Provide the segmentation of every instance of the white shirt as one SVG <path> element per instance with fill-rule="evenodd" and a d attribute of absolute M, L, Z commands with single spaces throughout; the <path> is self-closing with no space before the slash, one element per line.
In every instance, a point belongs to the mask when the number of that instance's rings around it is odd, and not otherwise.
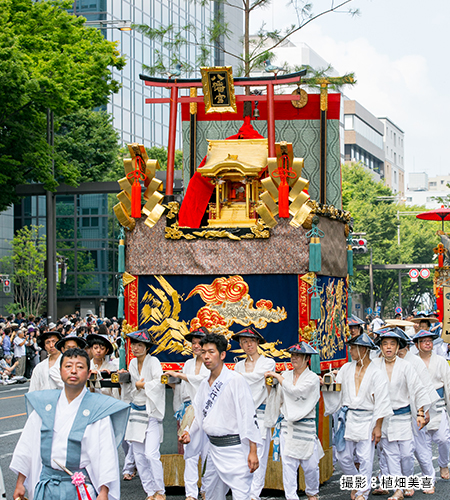
<path fill-rule="evenodd" d="M 355 360 L 344 365 L 340 370 L 336 378 L 336 382 L 341 384 L 341 392 L 323 392 L 325 407 L 325 416 L 334 413 L 342 406 L 348 406 L 345 439 L 353 441 L 360 441 L 370 439 L 372 431 L 378 419 L 387 417 L 393 414 L 390 401 L 387 376 L 372 361 L 367 367 L 358 392 L 356 394 L 355 371 L 360 369 Z"/>
<path fill-rule="evenodd" d="M 16 336 L 13 341 L 14 345 L 14 355 L 17 359 L 26 355 L 26 348 L 25 346 L 26 340 L 25 338 L 21 338 L 18 336 Z M 22 343 L 23 341 L 23 345 L 19 345 Z"/>
<path fill-rule="evenodd" d="M 255 410 L 257 408 L 266 401 L 268 394 L 267 385 L 266 387 L 264 374 L 268 371 L 275 371 L 275 361 L 271 358 L 260 355 L 256 363 L 252 372 L 246 372 L 245 363 L 244 359 L 235 364 L 235 372 L 241 374 L 249 384 L 255 406 Z"/>
<path fill-rule="evenodd" d="M 41 362 L 34 368 L 30 382 L 29 392 L 52 389 L 62 389 L 64 385 L 61 378 L 60 371 L 60 367 L 61 353 L 50 369 L 49 366 L 49 358 L 47 358 Z"/>
<path fill-rule="evenodd" d="M 431 405 L 431 401 L 427 391 L 418 376 L 412 365 L 407 361 L 400 358 L 396 358 L 392 370 L 391 377 L 389 381 L 389 394 L 392 407 L 395 410 L 405 407 L 409 405 L 416 409 L 423 407 L 426 412 Z M 411 409 L 411 414 L 393 415 L 384 419 L 382 429 L 382 437 L 387 437 L 389 441 L 399 441 L 410 440 L 413 438 L 412 433 L 411 419 L 415 420 L 416 413 L 413 414 Z M 386 363 L 384 358 L 379 358 L 373 361 L 387 376 Z"/>

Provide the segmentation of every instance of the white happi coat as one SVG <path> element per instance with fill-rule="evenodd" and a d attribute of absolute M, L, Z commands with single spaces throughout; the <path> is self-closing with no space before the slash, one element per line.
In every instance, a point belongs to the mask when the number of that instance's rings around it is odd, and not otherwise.
<path fill-rule="evenodd" d="M 118 457 L 114 433 L 110 417 L 108 416 L 86 427 L 81 444 L 80 469 L 86 468 L 93 486 L 98 491 L 102 485 L 109 487 L 109 500 L 120 500 L 120 477 L 118 465 Z M 40 452 L 42 420 L 34 410 L 27 421 L 13 455 L 10 467 L 15 473 L 23 473 L 26 477 L 25 486 L 29 494 L 29 500 L 33 499 L 35 487 L 39 480 L 42 467 Z M 80 395 L 69 404 L 63 389 L 56 408 L 51 456 L 53 468 L 60 470 L 52 460 L 56 459 L 61 464 L 66 464 L 68 437 L 78 410 L 86 391 L 84 388 Z M 92 487 L 87 485 L 92 498 L 96 498 Z"/>
<path fill-rule="evenodd" d="M 319 377 L 308 368 L 306 368 L 299 377 L 295 385 L 293 384 L 294 371 L 286 371 L 282 373 L 283 381 L 278 390 L 282 390 L 282 404 L 281 411 L 288 426 L 283 426 L 284 444 L 283 455 L 302 460 L 306 460 L 310 458 L 314 451 L 314 447 L 316 442 L 318 447 L 319 459 L 324 455 L 321 444 L 316 435 L 316 406 L 320 397 L 320 384 Z M 313 419 L 306 422 L 302 419 Z"/>
<path fill-rule="evenodd" d="M 243 451 L 247 456 L 249 452 L 249 441 L 261 444 L 261 434 L 258 427 L 253 401 L 249 387 L 239 374 L 233 372 L 223 365 L 222 371 L 214 383 L 222 382 L 223 386 L 218 395 L 214 400 L 214 404 L 205 418 L 203 413 L 212 388 L 209 384 L 209 377 L 201 383 L 194 401 L 195 418 L 190 431 L 192 447 L 187 458 L 201 452 L 208 435 L 213 436 L 222 436 L 232 434 L 239 434 Z M 227 450 L 226 446 L 218 451 Z"/>
<path fill-rule="evenodd" d="M 262 404 L 267 402 L 268 390 L 265 382 L 265 378 L 264 374 L 268 371 L 275 371 L 275 361 L 262 355 L 261 354 L 255 364 L 254 370 L 251 372 L 245 372 L 245 360 L 238 361 L 235 366 L 235 372 L 240 373 L 246 380 L 250 387 L 258 420 L 258 425 L 264 437 L 265 435 L 264 430 L 264 418 L 265 410 L 257 410 Z"/>
<path fill-rule="evenodd" d="M 60 354 L 51 368 L 49 368 L 49 357 L 37 364 L 33 371 L 32 376 L 30 381 L 29 392 L 53 389 L 62 389 L 64 385 L 61 378 L 60 367 L 61 356 Z"/>
<path fill-rule="evenodd" d="M 146 406 L 146 412 L 137 411 L 131 408 L 129 421 L 126 432 L 125 440 L 130 441 L 144 442 L 149 418 L 154 418 L 160 422 L 161 426 L 161 443 L 163 439 L 162 422 L 165 412 L 165 385 L 161 383 L 161 376 L 163 372 L 161 364 L 157 358 L 149 355 L 144 358 L 141 374 L 138 370 L 138 361 L 136 357 L 130 362 L 129 369 L 132 383 L 122 384 L 122 400 L 126 402 L 131 402 L 138 406 Z M 135 383 L 143 378 L 145 382 L 144 389 L 137 390 Z"/>
<path fill-rule="evenodd" d="M 357 395 L 356 393 L 355 376 L 355 370 L 359 369 L 355 360 L 344 365 L 340 370 L 336 378 L 336 383 L 341 384 L 341 392 L 323 392 L 325 407 L 325 416 L 335 413 L 341 407 L 346 405 L 348 409 L 344 439 L 357 442 L 370 439 L 373 430 L 378 419 L 388 417 L 393 414 L 389 397 L 388 378 L 372 361 L 367 367 Z"/>
<path fill-rule="evenodd" d="M 427 426 L 427 429 L 431 431 L 439 429 L 442 416 L 446 416 L 445 411 L 446 407 L 448 412 L 450 408 L 450 366 L 444 357 L 432 353 L 429 362 L 428 369 L 434 388 L 437 390 L 444 386 L 444 397 L 432 405 L 430 409 L 430 421 Z"/>
<path fill-rule="evenodd" d="M 394 363 L 389 384 L 389 395 L 393 411 L 409 405 L 417 409 L 423 407 L 425 412 L 429 409 L 431 402 L 428 393 L 413 367 L 409 362 L 397 357 Z M 388 441 L 401 441 L 412 440 L 413 437 L 412 432 L 412 419 L 415 421 L 416 412 L 411 412 L 398 415 L 392 415 L 384 419 L 382 427 L 382 437 L 388 439 Z M 372 362 L 380 368 L 389 380 L 387 373 L 385 359 L 379 358 Z"/>
<path fill-rule="evenodd" d="M 199 373 L 195 375 L 196 359 L 195 357 L 185 362 L 182 371 L 187 377 L 187 381 L 182 380 L 180 384 L 175 384 L 173 405 L 174 411 L 178 410 L 182 403 L 189 401 L 194 401 L 196 394 L 201 383 L 205 378 L 209 376 L 210 372 L 202 362 Z"/>

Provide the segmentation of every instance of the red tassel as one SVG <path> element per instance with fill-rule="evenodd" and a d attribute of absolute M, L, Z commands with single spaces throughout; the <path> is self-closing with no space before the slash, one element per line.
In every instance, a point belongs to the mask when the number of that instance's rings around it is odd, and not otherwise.
<path fill-rule="evenodd" d="M 283 179 L 279 186 L 278 193 L 279 191 L 279 198 L 278 202 L 279 212 L 279 218 L 289 218 L 290 214 L 289 213 L 289 186 L 285 180 Z"/>
<path fill-rule="evenodd" d="M 131 217 L 136 218 L 140 218 L 141 216 L 141 186 L 138 180 L 136 179 L 135 179 L 133 185 L 132 183 L 131 204 Z"/>

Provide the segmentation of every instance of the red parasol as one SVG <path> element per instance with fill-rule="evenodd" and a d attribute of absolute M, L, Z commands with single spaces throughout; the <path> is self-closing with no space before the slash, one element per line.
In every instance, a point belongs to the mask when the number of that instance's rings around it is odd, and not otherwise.
<path fill-rule="evenodd" d="M 440 208 L 421 213 L 416 216 L 418 219 L 427 220 L 438 221 L 442 221 L 442 231 L 444 231 L 444 220 L 450 220 L 450 208 L 446 208 L 442 205 Z"/>

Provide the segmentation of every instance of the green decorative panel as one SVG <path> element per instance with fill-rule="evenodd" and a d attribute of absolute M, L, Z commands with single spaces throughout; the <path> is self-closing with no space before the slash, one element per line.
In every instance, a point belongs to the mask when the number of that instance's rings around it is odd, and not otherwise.
<path fill-rule="evenodd" d="M 305 165 L 302 176 L 310 181 L 309 193 L 312 199 L 319 200 L 320 188 L 320 122 L 316 120 L 276 120 L 276 141 L 283 141 L 292 142 L 295 157 L 304 158 Z M 328 120 L 327 127 L 327 191 L 326 196 L 327 204 L 333 205 L 338 208 L 342 208 L 339 126 L 339 120 Z M 220 140 L 235 134 L 241 125 L 241 121 L 198 121 L 197 126 L 197 141 L 196 164 L 199 165 L 207 152 L 207 139 L 214 140 Z M 186 188 L 190 177 L 189 170 L 189 152 L 190 124 L 186 120 L 183 124 L 184 178 L 184 184 Z M 267 123 L 263 121 L 252 121 L 252 125 L 262 136 L 267 137 Z"/>

